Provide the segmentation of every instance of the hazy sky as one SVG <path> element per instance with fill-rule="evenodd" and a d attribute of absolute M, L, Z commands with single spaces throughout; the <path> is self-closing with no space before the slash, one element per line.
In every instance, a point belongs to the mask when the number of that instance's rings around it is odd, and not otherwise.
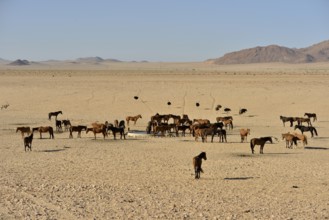
<path fill-rule="evenodd" d="M 0 58 L 14 60 L 19 58 L 37 61 L 52 59 L 73 59 L 81 57 L 98 56 L 105 58 L 113 58 L 125 61 L 139 61 L 143 60 L 154 61 L 201 61 L 211 58 L 216 58 L 233 51 L 258 46 L 263 46 L 274 44 L 283 46 L 301 48 L 329 39 L 329 0 L 176 0 L 51 0 L 0 0 Z"/>

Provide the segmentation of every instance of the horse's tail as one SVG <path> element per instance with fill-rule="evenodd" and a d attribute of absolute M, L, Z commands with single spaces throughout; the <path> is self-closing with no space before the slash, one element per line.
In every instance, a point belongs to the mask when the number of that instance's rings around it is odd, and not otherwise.
<path fill-rule="evenodd" d="M 254 149 L 254 140 L 253 138 L 250 142 L 250 147 L 253 153 Z"/>
<path fill-rule="evenodd" d="M 314 126 L 313 128 L 316 135 L 317 137 L 318 135 L 317 131 Z"/>

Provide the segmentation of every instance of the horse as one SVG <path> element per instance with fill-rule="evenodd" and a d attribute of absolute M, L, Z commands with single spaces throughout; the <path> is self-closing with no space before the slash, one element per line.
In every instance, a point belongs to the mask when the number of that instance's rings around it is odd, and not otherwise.
<path fill-rule="evenodd" d="M 255 145 L 260 145 L 260 154 L 263 154 L 263 149 L 266 142 L 268 141 L 273 144 L 272 137 L 261 137 L 259 138 L 254 138 L 250 140 L 250 145 L 252 153 L 253 155 L 254 153 L 254 149 Z"/>
<path fill-rule="evenodd" d="M 193 157 L 193 165 L 195 173 L 195 179 L 200 179 L 200 175 L 201 171 L 202 173 L 204 172 L 201 166 L 202 164 L 202 159 L 207 160 L 206 153 L 207 152 L 202 152 L 197 156 Z"/>
<path fill-rule="evenodd" d="M 30 135 L 31 131 L 30 127 L 17 127 L 16 132 L 16 134 L 19 130 L 21 133 L 23 139 L 24 137 L 24 133 L 27 133 L 27 135 Z"/>
<path fill-rule="evenodd" d="M 51 138 L 54 139 L 54 135 L 53 128 L 50 126 L 42 127 L 42 126 L 40 127 L 36 127 L 32 129 L 32 133 L 34 133 L 34 131 L 38 131 L 40 134 L 40 139 L 42 139 L 42 133 L 44 133 L 48 132 L 50 136 L 49 139 Z"/>
<path fill-rule="evenodd" d="M 55 117 L 57 121 L 57 118 L 58 114 L 62 114 L 62 111 L 58 111 L 56 112 L 52 112 L 48 113 L 48 117 L 50 121 L 51 119 L 51 117 L 54 116 L 55 116 Z"/>
<path fill-rule="evenodd" d="M 96 134 L 98 133 L 102 133 L 105 140 L 105 136 L 108 136 L 107 131 L 107 126 L 104 124 L 100 124 L 100 126 L 94 126 L 91 128 L 87 128 L 86 133 L 86 134 L 90 131 L 92 131 L 94 134 L 94 138 L 96 141 Z"/>
<path fill-rule="evenodd" d="M 201 125 L 206 125 L 210 124 L 210 120 L 206 119 L 193 119 L 193 123 L 197 123 Z"/>
<path fill-rule="evenodd" d="M 247 136 L 250 135 L 250 129 L 240 129 L 241 143 L 245 142 L 244 141 L 245 139 L 247 143 Z"/>
<path fill-rule="evenodd" d="M 78 133 L 77 137 L 80 138 L 81 138 L 81 131 L 83 130 L 87 130 L 87 126 L 77 125 L 79 126 L 71 126 L 69 129 L 70 133 L 69 138 L 73 138 L 73 134 L 71 133 L 75 132 L 79 132 Z"/>
<path fill-rule="evenodd" d="M 228 129 L 233 129 L 233 121 L 230 119 L 226 120 L 224 120 L 223 123 L 225 127 L 226 129 L 228 125 Z"/>
<path fill-rule="evenodd" d="M 71 124 L 70 120 L 62 120 L 62 124 L 64 125 L 65 131 L 68 131 L 71 126 Z"/>
<path fill-rule="evenodd" d="M 120 135 L 120 138 L 121 140 L 123 135 L 124 139 L 126 139 L 124 131 L 125 127 L 124 126 L 118 127 L 116 127 L 111 124 L 107 127 L 107 129 L 112 131 L 114 138 L 115 141 L 116 137 L 116 133 L 118 133 L 119 131 Z"/>
<path fill-rule="evenodd" d="M 31 151 L 32 151 L 32 147 L 33 133 L 30 134 L 30 135 L 24 138 L 24 147 L 26 153 L 27 149 Z"/>
<path fill-rule="evenodd" d="M 305 118 L 297 117 L 296 120 L 298 125 L 302 125 L 303 122 L 305 122 L 309 125 L 307 126 L 312 126 L 310 118 Z"/>
<path fill-rule="evenodd" d="M 216 122 L 222 122 L 226 120 L 232 120 L 233 122 L 233 117 L 231 116 L 225 116 L 223 117 L 216 117 Z"/>
<path fill-rule="evenodd" d="M 126 119 L 127 124 L 129 127 L 129 121 L 133 121 L 135 126 L 137 121 L 140 117 L 141 118 L 143 117 L 139 114 L 140 115 L 132 116 L 127 116 Z"/>
<path fill-rule="evenodd" d="M 179 134 L 177 133 L 180 131 L 182 131 L 182 136 L 185 137 L 186 130 L 189 129 L 190 131 L 190 135 L 191 133 L 191 129 L 189 125 L 179 125 L 177 126 L 176 127 L 176 136 L 178 137 Z"/>
<path fill-rule="evenodd" d="M 242 107 L 239 111 L 239 115 L 243 114 L 247 112 L 247 109 L 243 108 Z"/>
<path fill-rule="evenodd" d="M 285 128 L 285 122 L 290 122 L 290 127 L 294 127 L 293 126 L 294 119 L 291 117 L 280 116 L 280 121 L 281 119 Z"/>
<path fill-rule="evenodd" d="M 300 125 L 295 125 L 295 126 L 294 130 L 299 129 L 302 133 L 303 134 L 305 132 L 311 132 L 311 137 L 315 136 L 314 135 L 314 132 L 316 136 L 318 136 L 317 129 L 316 131 L 315 127 L 309 126 L 308 127 Z"/>
<path fill-rule="evenodd" d="M 293 135 L 303 142 L 303 146 L 307 145 L 308 144 L 306 135 L 302 134 L 299 134 L 295 132 L 294 134 L 293 132 Z"/>
<path fill-rule="evenodd" d="M 170 129 L 169 125 L 157 125 L 154 127 L 153 134 L 154 136 L 160 132 L 161 132 L 161 135 L 164 136 L 165 136 L 165 133 L 170 131 L 171 127 Z"/>
<path fill-rule="evenodd" d="M 297 139 L 298 139 L 295 135 L 288 133 L 284 133 L 286 134 L 282 134 L 282 140 L 284 140 L 285 138 L 286 142 L 286 148 L 293 148 L 293 142 L 297 147 Z"/>
<path fill-rule="evenodd" d="M 226 130 L 218 129 L 213 133 L 211 142 L 213 142 L 214 135 L 218 134 L 219 140 L 219 142 L 225 142 L 223 141 L 227 142 L 226 135 Z"/>
<path fill-rule="evenodd" d="M 56 119 L 55 122 L 56 127 L 56 131 L 58 132 L 62 131 L 60 132 L 64 131 L 62 129 L 62 122 Z"/>
<path fill-rule="evenodd" d="M 317 120 L 317 116 L 316 113 L 305 113 L 304 116 L 307 116 L 309 118 L 313 118 L 313 122 Z"/>

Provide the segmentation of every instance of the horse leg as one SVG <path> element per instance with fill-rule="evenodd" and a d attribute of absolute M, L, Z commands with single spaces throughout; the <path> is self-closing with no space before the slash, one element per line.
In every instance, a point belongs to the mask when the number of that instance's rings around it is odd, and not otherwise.
<path fill-rule="evenodd" d="M 260 154 L 264 154 L 263 153 L 264 144 L 260 146 Z"/>

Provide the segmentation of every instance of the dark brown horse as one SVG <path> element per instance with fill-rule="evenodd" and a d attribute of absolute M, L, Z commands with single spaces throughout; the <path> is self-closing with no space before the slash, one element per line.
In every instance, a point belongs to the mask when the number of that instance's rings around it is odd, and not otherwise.
<path fill-rule="evenodd" d="M 204 152 L 200 153 L 197 157 L 196 155 L 193 159 L 193 165 L 195 173 L 195 179 L 199 179 L 200 178 L 200 174 L 202 171 L 202 173 L 204 172 L 201 166 L 202 164 L 202 159 L 207 160 L 206 153 L 207 152 Z"/>
<path fill-rule="evenodd" d="M 54 139 L 54 135 L 53 128 L 50 126 L 43 127 L 41 126 L 42 127 L 37 127 L 32 129 L 32 133 L 34 133 L 34 131 L 38 131 L 40 134 L 40 139 L 42 139 L 42 133 L 49 133 L 50 137 L 48 137 Z"/>
<path fill-rule="evenodd" d="M 305 113 L 304 116 L 307 116 L 309 118 L 313 118 L 313 122 L 317 120 L 317 116 L 316 113 Z"/>
<path fill-rule="evenodd" d="M 302 132 L 302 134 L 305 132 L 311 132 L 311 137 L 315 136 L 314 135 L 314 132 L 316 136 L 318 136 L 317 129 L 316 131 L 315 127 L 309 126 L 308 127 L 300 125 L 295 125 L 295 130 L 298 129 Z"/>
<path fill-rule="evenodd" d="M 73 138 L 73 132 L 78 132 L 78 133 L 77 137 L 80 138 L 81 138 L 81 131 L 85 130 L 85 131 L 87 130 L 87 126 L 77 125 L 79 126 L 70 126 L 70 130 L 69 128 L 70 133 L 69 138 Z"/>
<path fill-rule="evenodd" d="M 57 118 L 58 114 L 62 114 L 62 111 L 58 111 L 56 112 L 52 112 L 48 113 L 48 117 L 50 121 L 51 119 L 51 117 L 54 116 L 55 116 L 55 117 L 57 121 Z"/>
<path fill-rule="evenodd" d="M 125 130 L 124 132 L 125 127 L 124 126 L 118 127 L 116 127 L 111 124 L 109 124 L 107 128 L 107 129 L 112 131 L 114 137 L 114 141 L 116 138 L 116 133 L 120 133 L 120 138 L 121 140 L 123 135 L 124 139 L 126 139 L 125 134 Z"/>
<path fill-rule="evenodd" d="M 31 151 L 32 151 L 32 146 L 33 134 L 32 132 L 29 136 L 24 138 L 24 148 L 26 152 L 27 150 L 27 149 Z"/>
<path fill-rule="evenodd" d="M 254 149 L 255 145 L 260 145 L 260 154 L 263 154 L 263 149 L 266 142 L 268 141 L 273 144 L 272 137 L 261 137 L 259 138 L 255 138 L 251 139 L 250 144 L 251 150 L 253 155 L 254 153 Z"/>

